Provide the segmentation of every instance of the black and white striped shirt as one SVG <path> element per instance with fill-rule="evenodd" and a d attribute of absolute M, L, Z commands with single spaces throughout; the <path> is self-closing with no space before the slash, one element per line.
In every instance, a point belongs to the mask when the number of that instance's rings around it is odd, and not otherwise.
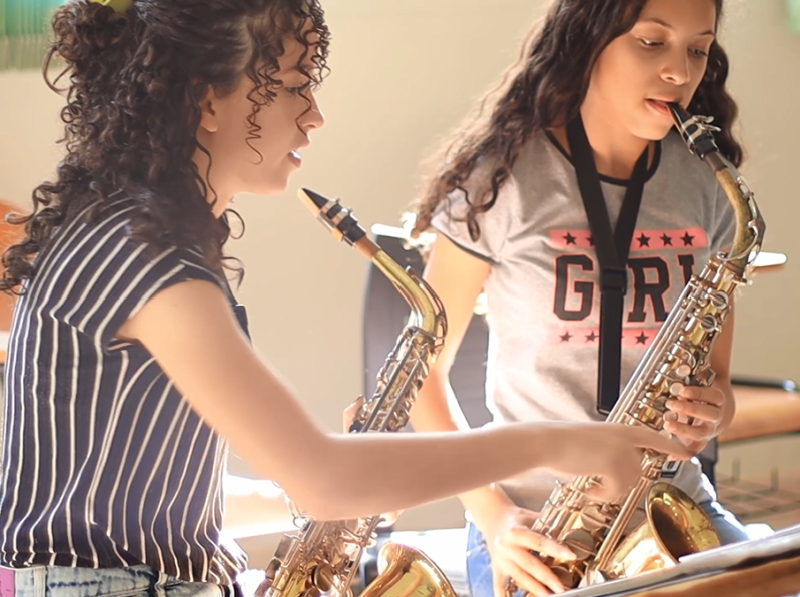
<path fill-rule="evenodd" d="M 36 274 L 17 305 L 10 337 L 6 367 L 3 460 L 0 500 L 0 562 L 9 567 L 45 565 L 100 568 L 146 564 L 178 579 L 229 585 L 246 560 L 238 547 L 222 548 L 220 534 L 223 503 L 222 478 L 226 468 L 227 444 L 202 422 L 143 346 L 114 339 L 118 329 L 158 291 L 174 284 L 193 279 L 208 280 L 227 290 L 227 285 L 203 264 L 198 254 L 172 248 L 157 255 L 129 237 L 132 201 L 122 199 L 106 209 L 96 222 L 89 225 L 75 221 L 60 231 L 51 247 L 39 257 Z"/>

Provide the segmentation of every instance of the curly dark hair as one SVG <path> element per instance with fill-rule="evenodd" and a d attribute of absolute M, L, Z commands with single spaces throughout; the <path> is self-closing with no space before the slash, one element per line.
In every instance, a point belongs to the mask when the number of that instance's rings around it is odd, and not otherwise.
<path fill-rule="evenodd" d="M 281 82 L 276 77 L 286 41 L 295 38 L 304 48 L 296 67 L 314 83 L 320 83 L 327 71 L 329 32 L 318 0 L 134 0 L 131 8 L 121 14 L 106 6 L 86 0 L 72 0 L 58 9 L 52 20 L 54 39 L 44 63 L 45 81 L 56 92 L 59 79 L 68 74 L 67 103 L 60 114 L 65 126 L 66 155 L 59 164 L 55 180 L 42 183 L 33 192 L 33 213 L 9 217 L 10 222 L 25 226 L 26 238 L 3 252 L 4 275 L 0 289 L 15 292 L 25 280 L 35 275 L 37 255 L 47 248 L 58 229 L 82 214 L 90 223 L 110 201 L 109 197 L 120 190 L 138 203 L 132 226 L 132 236 L 157 248 L 176 246 L 200 250 L 209 267 L 222 274 L 223 267 L 242 273 L 241 267 L 228 265 L 222 249 L 230 234 L 229 210 L 217 219 L 211 210 L 217 198 L 213 188 L 207 188 L 193 158 L 197 150 L 207 152 L 196 139 L 201 115 L 200 102 L 211 88 L 223 96 L 236 90 L 245 75 L 254 83 L 248 142 L 261 136 L 255 118 L 261 108 L 270 105 Z M 66 67 L 52 82 L 48 75 L 54 58 Z"/>
<path fill-rule="evenodd" d="M 467 196 L 469 208 L 465 218 L 471 238 L 476 241 L 481 234 L 476 217 L 492 208 L 502 187 L 508 179 L 522 147 L 534 134 L 564 125 L 577 116 L 588 89 L 592 70 L 601 52 L 616 38 L 631 31 L 648 0 L 555 0 L 542 23 L 537 22 L 528 33 L 519 58 L 503 73 L 500 84 L 483 98 L 475 111 L 433 157 L 434 169 L 412 207 L 415 217 L 412 236 L 416 238 L 427 229 L 438 205 L 454 190 L 467 191 L 463 186 L 479 163 L 490 165 L 485 178 L 470 182 L 473 197 Z M 714 124 L 722 129 L 715 136 L 721 152 L 737 166 L 743 161 L 743 150 L 731 131 L 739 109 L 725 88 L 729 68 L 727 55 L 715 39 L 710 50 L 706 73 L 689 107 L 690 112 L 714 117 Z M 723 0 L 715 0 L 718 23 L 722 15 Z"/>

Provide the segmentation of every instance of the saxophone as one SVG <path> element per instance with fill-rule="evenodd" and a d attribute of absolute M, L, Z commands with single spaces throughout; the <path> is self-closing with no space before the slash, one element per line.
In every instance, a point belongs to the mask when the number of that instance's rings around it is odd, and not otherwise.
<path fill-rule="evenodd" d="M 379 372 L 376 392 L 358 411 L 350 428 L 350 433 L 397 432 L 406 426 L 411 408 L 433 361 L 442 348 L 447 329 L 444 308 L 434 291 L 409 269 L 405 270 L 369 239 L 349 209 L 310 190 L 300 189 L 300 197 L 337 239 L 352 245 L 369 259 L 387 276 L 411 307 L 411 317 Z M 352 596 L 351 584 L 356 574 L 364 549 L 373 543 L 376 529 L 382 520 L 380 516 L 341 521 L 317 521 L 293 509 L 298 530 L 282 538 L 260 584 L 255 592 L 256 597 L 337 597 Z M 423 553 L 409 547 L 387 542 L 378 553 L 379 576 L 361 593 L 362 597 L 419 591 L 432 597 L 456 597 L 456 592 L 442 571 Z"/>
<path fill-rule="evenodd" d="M 685 492 L 661 480 L 674 474 L 679 465 L 660 453 L 647 449 L 643 455 L 640 480 L 629 494 L 613 502 L 601 503 L 591 498 L 590 491 L 601 483 L 597 477 L 581 476 L 554 488 L 532 530 L 566 545 L 577 555 L 575 561 L 561 561 L 548 557 L 541 558 L 567 588 L 573 588 L 634 576 L 644 572 L 674 566 L 681 557 L 720 545 L 713 526 L 703 510 Z M 710 386 L 715 378 L 709 362 L 711 350 L 729 314 L 734 290 L 747 282 L 746 271 L 761 249 L 765 226 L 752 193 L 744 179 L 720 153 L 712 133 L 720 129 L 711 126 L 712 118 L 691 115 L 677 104 L 670 104 L 673 120 L 690 152 L 698 156 L 714 173 L 735 211 L 736 233 L 730 253 L 712 256 L 700 275 L 692 276 L 667 319 L 628 382 L 607 420 L 612 423 L 643 426 L 662 432 L 668 401 L 686 385 Z M 510 597 L 519 589 L 510 579 L 505 587 Z"/>

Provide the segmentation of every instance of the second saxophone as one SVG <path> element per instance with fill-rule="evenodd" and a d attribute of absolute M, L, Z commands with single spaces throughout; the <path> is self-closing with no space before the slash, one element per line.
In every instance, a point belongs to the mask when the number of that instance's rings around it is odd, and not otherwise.
<path fill-rule="evenodd" d="M 746 272 L 762 246 L 765 227 L 753 194 L 744 179 L 720 153 L 712 133 L 716 130 L 708 117 L 691 115 L 677 104 L 669 104 L 674 122 L 688 148 L 712 170 L 734 210 L 736 222 L 735 238 L 729 253 L 712 256 L 700 275 L 693 275 L 607 418 L 607 422 L 644 426 L 659 432 L 663 430 L 668 401 L 686 385 L 710 386 L 715 378 L 709 360 L 714 344 L 731 311 L 733 292 L 747 282 Z M 615 502 L 601 503 L 590 498 L 590 491 L 601 482 L 597 477 L 581 476 L 553 490 L 532 530 L 566 545 L 578 556 L 576 561 L 560 561 L 547 557 L 542 560 L 569 589 L 637 575 L 649 571 L 674 566 L 681 557 L 720 545 L 716 531 L 704 511 L 686 493 L 662 480 L 673 464 L 665 455 L 648 450 L 642 455 L 640 480 L 627 495 Z M 519 588 L 510 580 L 505 588 L 509 597 Z"/>
<path fill-rule="evenodd" d="M 411 408 L 433 361 L 441 350 L 447 331 L 446 317 L 442 303 L 427 283 L 409 270 L 405 270 L 368 237 L 349 209 L 310 190 L 300 189 L 299 196 L 334 236 L 359 250 L 389 279 L 411 307 L 411 318 L 379 372 L 376 393 L 358 410 L 350 429 L 350 433 L 399 432 L 406 426 Z M 364 549 L 372 543 L 381 517 L 375 516 L 343 521 L 319 521 L 297 512 L 298 532 L 283 537 L 266 571 L 266 577 L 256 590 L 256 597 L 344 597 L 352 594 L 351 585 L 356 575 Z M 456 592 L 441 570 L 422 552 L 400 544 L 386 543 L 379 553 L 379 576 L 360 593 L 360 597 L 397 597 L 417 593 L 433 597 L 457 597 Z"/>

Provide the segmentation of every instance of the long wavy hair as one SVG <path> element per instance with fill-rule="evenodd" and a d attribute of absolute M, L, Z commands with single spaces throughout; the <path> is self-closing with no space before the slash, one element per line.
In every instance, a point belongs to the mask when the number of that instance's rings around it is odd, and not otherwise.
<path fill-rule="evenodd" d="M 412 208 L 414 224 L 412 236 L 416 237 L 429 228 L 431 219 L 440 203 L 453 191 L 460 190 L 466 194 L 469 207 L 465 218 L 471 238 L 477 241 L 481 232 L 476 217 L 494 207 L 500 189 L 508 180 L 522 147 L 534 134 L 564 125 L 577 116 L 587 92 L 593 67 L 602 51 L 615 39 L 633 28 L 648 0 L 554 0 L 543 22 L 535 24 L 526 37 L 520 56 L 503 74 L 500 84 L 482 99 L 475 110 L 432 158 L 434 168 Z M 739 109 L 725 88 L 729 68 L 727 55 L 716 39 L 710 49 L 706 73 L 689 107 L 689 112 L 712 116 L 721 131 L 715 135 L 721 152 L 737 166 L 741 164 L 744 152 L 731 131 Z M 479 163 L 487 165 L 486 176 L 482 167 L 479 180 L 470 180 L 470 195 L 464 186 Z M 722 14 L 723 0 L 715 0 L 718 24 Z"/>
<path fill-rule="evenodd" d="M 255 120 L 259 111 L 270 104 L 282 82 L 276 78 L 285 42 L 293 38 L 305 47 L 296 67 L 317 84 L 326 75 L 329 34 L 318 0 L 134 0 L 131 8 L 121 13 L 89 0 L 72 0 L 58 9 L 52 20 L 54 38 L 44 64 L 45 81 L 55 92 L 60 79 L 68 74 L 67 102 L 60 115 L 65 127 L 66 155 L 60 163 L 54 180 L 42 183 L 32 192 L 33 212 L 8 219 L 13 223 L 25 226 L 26 238 L 3 252 L 4 274 L 0 290 L 19 292 L 20 284 L 35 275 L 37 255 L 46 249 L 59 229 L 80 215 L 91 223 L 119 189 L 138 204 L 132 223 L 132 236 L 157 248 L 175 246 L 198 249 L 209 267 L 222 274 L 223 266 L 242 275 L 241 265 L 229 265 L 222 249 L 230 234 L 229 212 L 216 219 L 211 211 L 217 194 L 207 186 L 193 159 L 197 150 L 207 152 L 196 139 L 201 115 L 200 103 L 211 88 L 223 96 L 236 90 L 246 75 L 252 82 L 248 143 L 262 134 Z M 54 60 L 66 67 L 51 81 L 51 66 Z M 313 64 L 313 72 L 307 72 L 303 64 Z"/>

